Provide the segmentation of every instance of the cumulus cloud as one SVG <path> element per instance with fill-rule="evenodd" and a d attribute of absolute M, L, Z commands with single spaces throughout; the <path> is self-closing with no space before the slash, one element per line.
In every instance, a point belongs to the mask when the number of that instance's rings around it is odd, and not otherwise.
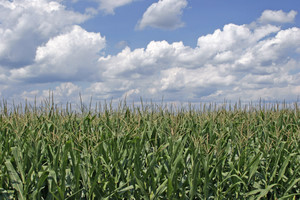
<path fill-rule="evenodd" d="M 138 29 L 142 30 L 148 26 L 156 28 L 165 29 L 176 29 L 181 27 L 185 25 L 184 24 L 181 20 L 181 16 L 183 12 L 183 10 L 187 5 L 188 4 L 187 0 L 160 0 L 156 3 L 153 3 L 146 11 L 143 15 L 142 19 L 138 22 L 137 26 L 137 30 Z"/>
<path fill-rule="evenodd" d="M 272 10 L 265 10 L 262 14 L 260 18 L 259 19 L 260 22 L 265 23 L 274 23 L 272 22 L 279 23 L 290 23 L 294 22 L 295 16 L 296 18 L 297 12 L 293 10 L 287 13 L 281 10 L 276 11 Z"/>
<path fill-rule="evenodd" d="M 132 3 L 132 2 L 136 0 L 94 0 L 98 2 L 99 2 L 99 9 L 104 11 L 107 14 L 114 14 L 114 10 L 119 7 Z"/>
<path fill-rule="evenodd" d="M 14 68 L 33 63 L 36 51 L 36 47 L 47 41 L 50 38 L 58 34 L 67 27 L 72 25 L 81 23 L 88 19 L 88 16 L 68 10 L 61 4 L 55 1 L 39 0 L 20 0 L 8 1 L 0 0 L 0 7 L 0 65 Z"/>
<path fill-rule="evenodd" d="M 99 56 L 99 51 L 105 47 L 105 38 L 101 37 L 100 33 L 92 33 L 86 31 L 79 26 L 75 25 L 68 31 L 51 39 L 44 45 L 38 47 L 36 52 L 35 63 L 21 68 L 11 70 L 11 79 L 16 80 L 21 80 L 31 82 L 43 82 L 84 80 L 89 79 L 95 70 L 95 65 Z"/>

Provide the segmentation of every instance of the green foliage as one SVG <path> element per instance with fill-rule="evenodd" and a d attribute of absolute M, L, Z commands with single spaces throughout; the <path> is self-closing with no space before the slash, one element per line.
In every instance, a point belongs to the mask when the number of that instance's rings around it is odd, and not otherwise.
<path fill-rule="evenodd" d="M 8 110 L 6 102 L 2 104 L 0 115 L 0 199 L 145 199 L 149 200 L 160 199 L 298 199 L 300 194 L 300 112 L 297 105 L 288 108 L 284 105 L 277 105 L 242 108 L 238 105 L 218 108 L 214 105 L 202 105 L 201 109 L 178 109 L 153 105 L 136 107 L 128 107 L 125 103 L 115 110 L 106 105 L 97 111 L 81 107 L 81 114 L 71 110 L 71 105 L 67 104 L 66 109 L 59 108 L 49 101 L 40 107 L 21 106 Z"/>

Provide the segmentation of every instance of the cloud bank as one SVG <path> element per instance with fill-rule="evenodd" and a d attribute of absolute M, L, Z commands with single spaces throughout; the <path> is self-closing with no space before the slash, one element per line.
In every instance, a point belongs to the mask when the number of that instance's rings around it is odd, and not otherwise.
<path fill-rule="evenodd" d="M 49 88 L 53 91 L 55 98 L 62 102 L 78 100 L 79 92 L 88 100 L 92 96 L 95 101 L 114 98 L 119 99 L 125 98 L 138 101 L 140 97 L 159 100 L 163 97 L 167 101 L 193 102 L 206 101 L 221 101 L 225 99 L 235 101 L 239 99 L 248 101 L 261 99 L 270 100 L 295 100 L 300 94 L 300 28 L 294 27 L 285 29 L 273 23 L 267 23 L 265 11 L 257 21 L 265 22 L 238 25 L 230 23 L 210 34 L 199 36 L 195 47 L 186 46 L 183 42 L 150 41 L 146 47 L 135 49 L 125 48 L 116 55 L 105 55 L 106 38 L 99 33 L 89 32 L 81 27 L 80 23 L 87 20 L 88 16 L 68 10 L 58 2 L 42 0 L 28 1 L 0 1 L 1 18 L 0 31 L 0 94 L 3 99 L 27 99 L 32 100 L 36 97 L 41 99 L 49 96 Z M 273 11 L 277 23 L 284 16 L 288 18 L 294 12 Z M 281 23 L 288 23 L 295 19 L 291 16 L 290 20 L 281 20 Z M 185 1 L 181 1 L 182 5 L 178 7 L 182 10 Z M 165 3 L 169 1 L 159 1 L 156 6 L 160 3 Z"/>

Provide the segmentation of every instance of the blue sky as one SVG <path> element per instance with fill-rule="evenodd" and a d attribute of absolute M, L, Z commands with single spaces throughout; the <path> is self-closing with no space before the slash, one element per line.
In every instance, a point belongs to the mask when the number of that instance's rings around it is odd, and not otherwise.
<path fill-rule="evenodd" d="M 115 48 L 120 41 L 126 41 L 131 48 L 144 48 L 151 40 L 165 40 L 170 43 L 178 41 L 183 41 L 183 44 L 195 47 L 199 36 L 211 33 L 229 23 L 240 24 L 245 24 L 250 23 L 261 15 L 263 11 L 268 9 L 290 11 L 300 7 L 300 1 L 294 0 L 285 2 L 278 0 L 271 1 L 267 0 L 266 1 L 256 0 L 250 1 L 242 0 L 231 0 L 227 1 L 217 0 L 213 0 L 209 1 L 205 0 L 189 0 L 187 5 L 183 11 L 181 19 L 185 24 L 185 26 L 171 31 L 170 30 L 147 28 L 141 31 L 136 31 L 135 28 L 136 24 L 148 7 L 157 2 L 157 0 L 140 0 L 115 9 L 115 14 L 112 15 L 101 13 L 81 25 L 87 30 L 100 32 L 106 36 L 108 40 L 108 44 L 106 52 L 113 53 L 119 52 L 119 49 Z M 87 7 L 92 6 L 98 6 L 95 2 L 79 1 L 76 3 L 67 3 L 68 6 L 73 9 L 80 12 L 84 12 Z M 299 23 L 299 15 L 297 15 L 293 24 L 292 25 Z"/>
<path fill-rule="evenodd" d="M 261 99 L 269 101 L 296 101 L 300 94 L 300 37 L 299 0 L 246 0 L 95 0 L 0 0 L 0 97 L 9 100 L 21 101 L 47 98 L 50 89 L 58 103 L 78 102 L 80 93 L 87 102 L 92 95 L 94 101 L 113 100 L 118 101 L 123 99 L 139 101 L 140 97 L 160 101 L 162 97 L 169 102 L 189 102 L 212 101 L 219 102 L 225 99 L 232 101 L 255 101 Z"/>

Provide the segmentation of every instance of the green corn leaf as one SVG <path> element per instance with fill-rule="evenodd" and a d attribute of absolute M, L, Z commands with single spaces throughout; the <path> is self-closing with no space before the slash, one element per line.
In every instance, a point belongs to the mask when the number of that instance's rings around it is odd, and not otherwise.
<path fill-rule="evenodd" d="M 37 185 L 35 189 L 32 194 L 32 198 L 35 199 L 41 199 L 41 191 L 42 187 L 45 183 L 48 177 L 49 173 L 48 171 L 44 171 L 39 178 Z"/>
<path fill-rule="evenodd" d="M 48 189 L 50 192 L 55 193 L 56 189 L 57 181 L 57 171 L 52 170 L 48 170 L 49 173 L 48 176 L 47 180 L 48 184 L 48 188 L 50 189 Z"/>
<path fill-rule="evenodd" d="M 282 197 L 281 196 L 278 200 L 290 199 L 295 200 L 299 197 L 300 197 L 300 193 L 295 193 L 297 194 L 292 194 L 286 195 Z"/>
<path fill-rule="evenodd" d="M 168 180 L 167 189 L 167 195 L 168 199 L 172 199 L 172 195 L 174 191 L 173 182 L 172 184 L 173 178 L 174 177 L 170 177 L 166 180 Z"/>
<path fill-rule="evenodd" d="M 192 173 L 192 177 L 191 177 L 192 179 L 190 185 L 190 194 L 189 192 L 190 199 L 193 199 L 196 193 L 196 192 L 198 185 L 197 180 L 198 180 L 197 176 L 199 175 L 200 162 L 198 158 L 198 153 L 193 164 Z"/>
<path fill-rule="evenodd" d="M 149 195 L 146 191 L 145 188 L 144 183 L 135 176 L 135 178 L 139 188 L 141 189 L 143 196 L 144 199 L 147 200 L 151 200 L 149 199 Z"/>
<path fill-rule="evenodd" d="M 248 169 L 250 169 L 249 177 L 249 181 L 250 181 L 253 175 L 254 175 L 258 168 L 259 162 L 260 164 L 260 159 L 262 154 L 257 154 L 252 160 L 248 166 Z"/>
<path fill-rule="evenodd" d="M 63 200 L 65 198 L 66 186 L 66 180 L 67 170 L 68 154 L 71 148 L 71 141 L 67 141 L 63 149 L 63 156 L 61 162 L 62 163 L 61 168 L 60 187 L 59 189 L 58 187 L 60 196 Z"/>
<path fill-rule="evenodd" d="M 285 192 L 286 195 L 296 184 L 300 183 L 300 178 L 298 178 L 294 180 L 288 187 Z"/>
<path fill-rule="evenodd" d="M 282 142 L 280 146 L 279 153 L 279 155 L 277 155 L 277 158 L 272 170 L 272 174 L 270 180 L 271 183 L 276 174 L 278 169 L 278 164 L 281 158 L 282 152 L 284 147 L 286 143 Z"/>
<path fill-rule="evenodd" d="M 23 184 L 18 174 L 15 170 L 10 160 L 6 160 L 5 164 L 7 168 L 9 174 L 11 185 L 12 183 L 13 188 L 17 191 L 18 197 L 18 199 L 23 200 L 23 199 L 25 200 L 26 199 L 25 196 L 23 189 Z"/>
<path fill-rule="evenodd" d="M 22 164 L 23 163 L 23 159 L 21 158 L 23 158 L 21 149 L 18 147 L 13 147 L 11 148 L 13 156 L 16 162 L 17 167 L 17 171 L 20 173 L 22 182 L 25 183 L 25 176 Z"/>
<path fill-rule="evenodd" d="M 257 200 L 259 200 L 267 195 L 272 188 L 277 185 L 279 184 L 273 184 L 269 186 L 268 185 L 265 189 L 261 189 L 260 194 L 257 196 Z"/>
<path fill-rule="evenodd" d="M 293 154 L 289 154 L 288 158 L 286 158 L 281 168 L 280 169 L 278 176 L 278 181 L 280 181 L 286 170 L 286 168 L 289 162 L 290 162 L 291 156 L 295 155 L 295 153 Z"/>
<path fill-rule="evenodd" d="M 166 186 L 168 182 L 168 179 L 166 179 L 157 189 L 155 194 L 151 199 L 151 200 L 155 200 L 156 199 L 166 190 L 167 190 L 167 186 Z"/>
<path fill-rule="evenodd" d="M 257 189 L 252 191 L 251 191 L 246 194 L 246 197 L 254 195 L 262 191 L 261 189 Z"/>
<path fill-rule="evenodd" d="M 131 185 L 129 186 L 128 186 L 118 191 L 119 193 L 123 193 L 131 190 L 135 188 L 133 187 L 135 186 Z"/>

